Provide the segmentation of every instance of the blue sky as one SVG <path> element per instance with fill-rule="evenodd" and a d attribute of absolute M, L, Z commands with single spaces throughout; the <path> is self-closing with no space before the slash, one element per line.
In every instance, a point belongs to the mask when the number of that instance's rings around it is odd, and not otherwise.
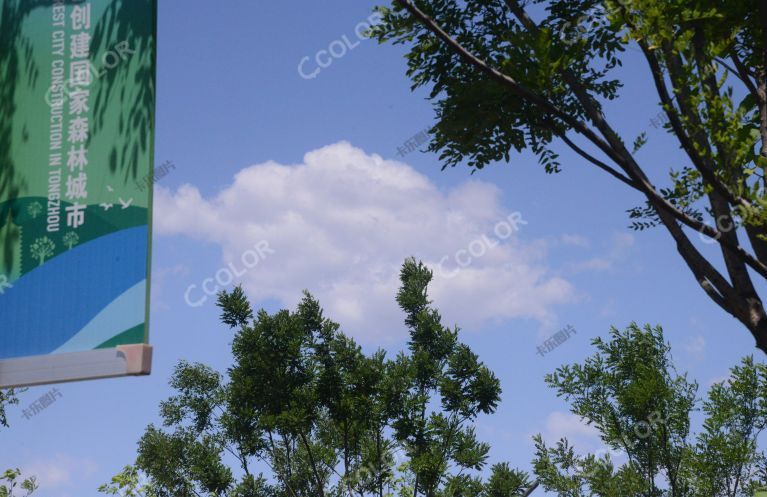
<path fill-rule="evenodd" d="M 495 225 L 517 211 L 525 223 L 511 236 L 450 278 L 436 278 L 433 297 L 448 321 L 463 327 L 462 337 L 499 376 L 505 393 L 497 415 L 480 420 L 478 434 L 493 444 L 491 459 L 527 469 L 532 453 L 531 434 L 542 433 L 551 441 L 564 434 L 587 450 L 599 449 L 598 440 L 567 413 L 567 405 L 543 384 L 543 376 L 561 364 L 579 361 L 591 353 L 590 339 L 633 321 L 663 325 L 680 370 L 689 372 L 706 388 L 754 347 L 745 329 L 710 302 L 696 285 L 664 231 L 631 232 L 625 210 L 641 202 L 633 192 L 562 149 L 563 173 L 547 176 L 532 156 L 524 155 L 471 176 L 465 167 L 443 171 L 436 155 L 415 152 L 399 159 L 396 148 L 432 122 L 433 112 L 423 92 L 410 93 L 402 48 L 364 40 L 309 80 L 300 77 L 297 65 L 307 56 L 310 72 L 316 70 L 315 54 L 344 37 L 356 43 L 355 26 L 370 15 L 373 1 L 277 2 L 160 1 L 156 163 L 170 161 L 176 166 L 156 190 L 151 341 L 156 349 L 152 376 L 60 385 L 61 398 L 33 419 L 25 420 L 20 411 L 51 388 L 38 386 L 23 394 L 20 407 L 10 412 L 11 429 L 0 431 L 0 468 L 19 466 L 41 478 L 41 497 L 87 497 L 135 457 L 136 442 L 148 423 L 157 422 L 158 402 L 171 394 L 166 381 L 178 360 L 202 361 L 222 371 L 229 365 L 231 332 L 219 324 L 215 306 L 209 301 L 195 308 L 185 304 L 184 293 L 264 241 L 270 250 L 240 279 L 257 306 L 273 310 L 296 303 L 304 287 L 317 295 L 335 320 L 370 351 L 380 346 L 392 351 L 402 349 L 406 331 L 394 306 L 397 266 L 409 254 L 434 264 L 492 233 Z M 629 51 L 622 77 L 626 83 L 620 103 L 608 108 L 608 116 L 630 139 L 646 130 L 649 141 L 639 158 L 658 179 L 681 157 L 673 142 L 649 122 L 658 112 L 641 62 Z M 536 354 L 536 346 L 567 323 L 578 333 L 544 358 Z"/>

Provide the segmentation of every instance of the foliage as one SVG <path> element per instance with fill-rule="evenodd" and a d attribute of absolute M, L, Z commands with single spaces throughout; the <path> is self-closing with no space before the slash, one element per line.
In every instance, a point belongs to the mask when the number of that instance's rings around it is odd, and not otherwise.
<path fill-rule="evenodd" d="M 0 478 L 0 497 L 21 497 L 22 494 L 15 493 L 17 489 L 27 492 L 22 496 L 27 497 L 33 493 L 38 487 L 35 477 L 31 477 L 20 481 L 21 473 L 18 469 L 12 470 L 8 469 Z"/>
<path fill-rule="evenodd" d="M 674 369 L 669 347 L 664 341 L 662 329 L 632 325 L 623 331 L 612 329 L 609 341 L 593 340 L 597 352 L 582 364 L 561 367 L 546 377 L 546 382 L 570 403 L 571 412 L 595 427 L 607 448 L 628 460 L 619 466 L 609 456 L 579 455 L 565 438 L 550 448 L 540 436 L 536 437 L 535 473 L 544 488 L 561 496 L 576 497 L 590 495 L 598 496 L 677 497 L 725 497 L 752 496 L 754 488 L 765 483 L 765 457 L 757 448 L 758 437 L 767 425 L 767 367 L 748 358 L 732 369 L 729 380 L 713 385 L 704 401 L 698 401 L 698 385 Z M 705 418 L 698 434 L 691 433 L 691 414 L 701 407 Z"/>
<path fill-rule="evenodd" d="M 38 265 L 42 265 L 45 260 L 54 254 L 55 244 L 49 237 L 42 237 L 35 240 L 36 241 L 30 245 L 30 252 L 34 258 L 38 260 Z"/>
<path fill-rule="evenodd" d="M 123 471 L 112 477 L 110 483 L 102 485 L 98 488 L 98 492 L 109 495 L 124 497 L 157 497 L 148 485 L 140 480 L 140 475 L 138 469 L 133 466 L 126 466 Z"/>
<path fill-rule="evenodd" d="M 467 346 L 458 341 L 459 329 L 442 326 L 440 313 L 428 301 L 427 288 L 433 274 L 422 264 L 410 259 L 403 264 L 398 298 L 411 337 L 406 351 L 389 360 L 382 350 L 368 355 L 333 322 L 325 317 L 319 303 L 307 292 L 295 311 L 282 310 L 272 315 L 263 310 L 254 314 L 241 288 L 218 295 L 224 324 L 237 329 L 232 343 L 233 363 L 225 376 L 205 365 L 180 362 L 170 382 L 177 394 L 160 404 L 163 427 L 149 426 L 140 441 L 136 467 L 148 475 L 153 497 L 185 497 L 193 495 L 295 497 L 367 496 L 450 497 L 464 496 L 505 497 L 529 485 L 527 475 L 501 464 L 493 467 L 488 482 L 481 479 L 490 446 L 477 440 L 473 425 L 480 414 L 493 414 L 500 399 L 500 382 Z"/>
<path fill-rule="evenodd" d="M 233 496 L 270 497 L 470 497 L 524 497 L 537 487 L 562 497 L 749 497 L 767 482 L 767 459 L 759 447 L 767 423 L 767 366 L 748 357 L 731 369 L 729 378 L 713 385 L 701 399 L 698 384 L 677 371 L 661 328 L 632 324 L 624 330 L 612 328 L 608 339 L 593 339 L 595 353 L 580 363 L 562 366 L 546 377 L 546 383 L 568 402 L 572 413 L 596 429 L 605 448 L 595 453 L 581 453 L 565 438 L 551 444 L 538 434 L 532 463 L 535 480 L 504 463 L 486 467 L 489 445 L 476 439 L 474 427 L 479 415 L 493 413 L 501 396 L 498 380 L 458 338 L 459 330 L 444 327 L 426 292 L 432 274 L 421 264 L 409 259 L 403 266 L 398 300 L 411 336 L 406 351 L 389 360 L 382 351 L 367 355 L 339 330 L 339 325 L 325 318 L 318 302 L 307 293 L 295 312 L 252 313 L 242 290 L 221 294 L 222 321 L 237 329 L 232 345 L 234 361 L 225 376 L 204 365 L 180 362 L 170 382 L 177 394 L 160 405 L 165 427 L 149 426 L 139 444 L 137 468 L 128 468 L 109 488 L 138 488 L 137 469 L 150 478 L 137 497 Z M 694 430 L 695 413 L 701 411 L 702 423 Z"/>
<path fill-rule="evenodd" d="M 34 219 L 38 217 L 43 211 L 43 206 L 38 202 L 33 202 L 28 205 L 27 210 L 30 216 Z"/>
<path fill-rule="evenodd" d="M 629 211 L 635 229 L 663 226 L 673 238 L 677 249 L 697 281 L 712 300 L 748 328 L 763 351 L 767 352 L 767 316 L 753 278 L 767 279 L 767 194 L 764 189 L 767 160 L 767 6 L 764 2 L 688 0 L 477 0 L 394 0 L 378 9 L 384 20 L 372 31 L 379 41 L 407 45 L 407 73 L 414 86 L 428 89 L 437 115 L 430 147 L 447 166 L 467 165 L 473 172 L 529 149 L 549 174 L 564 168 L 555 149 L 561 142 L 591 164 L 642 195 L 645 204 Z M 682 162 L 648 163 L 641 151 L 649 146 L 647 134 L 622 138 L 605 105 L 620 113 L 621 87 L 619 68 L 625 64 L 641 64 L 667 122 L 663 127 L 687 157 Z M 719 246 L 722 263 L 702 253 L 694 243 L 698 236 L 684 230 L 697 230 Z M 650 177 L 660 170 L 670 171 L 669 178 Z M 702 222 L 708 215 L 715 225 Z"/>
<path fill-rule="evenodd" d="M 63 242 L 66 247 L 71 250 L 73 247 L 79 243 L 79 236 L 75 231 L 70 231 L 63 235 Z"/>
<path fill-rule="evenodd" d="M 17 395 L 20 391 L 13 389 L 8 389 L 6 390 L 0 390 L 0 425 L 7 428 L 9 426 L 8 424 L 6 410 L 8 406 L 19 405 L 19 400 Z"/>

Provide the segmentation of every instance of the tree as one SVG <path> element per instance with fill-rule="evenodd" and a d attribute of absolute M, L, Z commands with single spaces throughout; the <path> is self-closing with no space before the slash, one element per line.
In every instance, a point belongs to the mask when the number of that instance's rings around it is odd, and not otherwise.
<path fill-rule="evenodd" d="M 68 231 L 63 237 L 63 244 L 70 250 L 79 243 L 79 237 L 76 232 L 72 231 Z"/>
<path fill-rule="evenodd" d="M 28 205 L 27 210 L 28 214 L 34 219 L 35 219 L 43 212 L 43 208 L 41 204 L 38 202 L 33 202 Z"/>
<path fill-rule="evenodd" d="M 546 378 L 547 383 L 570 403 L 570 410 L 597 429 L 606 447 L 627 457 L 628 461 L 617 467 L 610 456 L 578 455 L 565 438 L 549 448 L 540 436 L 536 437 L 535 473 L 544 488 L 563 497 L 597 496 L 660 497 L 752 497 L 754 489 L 767 481 L 765 455 L 757 449 L 760 436 L 767 424 L 767 366 L 755 363 L 749 356 L 731 370 L 730 378 L 713 386 L 703 402 L 698 401 L 698 385 L 674 369 L 670 348 L 664 341 L 662 328 L 632 325 L 623 331 L 612 328 L 609 341 L 593 340 L 597 352 L 583 363 L 562 367 Z M 705 418 L 699 431 L 693 434 L 691 413 L 700 407 Z"/>
<path fill-rule="evenodd" d="M 98 489 L 99 492 L 108 495 L 123 497 L 156 497 L 147 483 L 142 481 L 138 469 L 134 466 L 126 466 L 121 472 L 114 476 L 108 484 L 101 485 Z"/>
<path fill-rule="evenodd" d="M 29 497 L 38 487 L 36 479 L 32 477 L 19 481 L 21 474 L 20 470 L 16 469 L 14 470 L 7 470 L 0 478 L 0 482 L 4 482 L 0 486 L 0 497 L 21 497 L 21 494 L 14 493 L 17 487 L 21 490 L 25 491 L 24 497 Z"/>
<path fill-rule="evenodd" d="M 408 380 L 395 391 L 399 405 L 405 408 L 396 417 L 394 425 L 396 438 L 404 447 L 415 477 L 414 495 L 435 496 L 444 483 L 448 495 L 461 495 L 483 487 L 479 477 L 472 478 L 463 473 L 473 470 L 478 471 L 484 467 L 490 446 L 477 440 L 472 423 L 480 413 L 489 414 L 494 412 L 500 399 L 501 386 L 494 374 L 481 363 L 469 347 L 458 342 L 458 328 L 452 329 L 442 326 L 439 312 L 431 307 L 427 295 L 427 287 L 433 275 L 421 265 L 409 260 L 403 266 L 401 274 L 402 286 L 397 296 L 397 301 L 406 314 L 405 322 L 410 332 L 409 357 L 400 356 L 394 366 L 402 372 L 398 376 Z M 451 474 L 447 472 L 448 467 L 455 470 Z"/>
<path fill-rule="evenodd" d="M 135 497 L 188 497 L 204 495 L 226 497 L 528 497 L 538 486 L 561 497 L 747 497 L 767 482 L 767 457 L 759 450 L 767 423 L 767 366 L 748 357 L 730 371 L 729 379 L 713 385 L 702 399 L 696 383 L 677 371 L 661 328 L 632 324 L 623 331 L 612 328 L 608 340 L 594 339 L 595 354 L 580 364 L 562 366 L 545 379 L 570 404 L 570 411 L 595 428 L 610 454 L 579 454 L 565 438 L 551 446 L 539 435 L 534 438 L 533 483 L 528 474 L 503 463 L 486 468 L 489 445 L 476 439 L 474 427 L 478 414 L 493 414 L 501 394 L 498 380 L 470 349 L 458 341 L 459 329 L 442 326 L 440 313 L 429 302 L 427 290 L 433 274 L 422 264 L 410 259 L 402 267 L 398 298 L 410 336 L 407 350 L 390 359 L 381 351 L 368 355 L 340 331 L 339 325 L 324 317 L 320 304 L 307 292 L 295 311 L 253 312 L 241 288 L 219 294 L 222 323 L 236 330 L 232 344 L 233 363 L 224 376 L 206 365 L 181 362 L 170 380 L 176 394 L 161 404 L 162 427 L 149 426 L 139 442 L 137 462 L 99 490 L 114 495 L 124 490 Z M 703 422 L 694 430 L 692 412 L 702 411 Z M 616 453 L 627 460 L 619 464 L 612 459 Z M 145 484 L 139 480 L 140 473 L 149 477 Z"/>
<path fill-rule="evenodd" d="M 8 428 L 9 424 L 8 423 L 6 409 L 10 406 L 19 405 L 19 400 L 17 396 L 18 392 L 14 389 L 8 389 L 6 390 L 0 390 L 0 426 Z"/>
<path fill-rule="evenodd" d="M 645 204 L 629 211 L 636 230 L 661 225 L 671 236 L 682 259 L 711 300 L 742 323 L 755 338 L 757 347 L 767 353 L 767 315 L 758 288 L 767 276 L 767 197 L 765 191 L 767 152 L 767 3 L 754 1 L 540 0 L 479 0 L 471 3 L 454 0 L 392 0 L 391 6 L 379 8 L 384 20 L 372 32 L 379 40 L 409 45 L 408 74 L 415 87 L 429 87 L 438 119 L 429 150 L 439 153 L 447 168 L 465 162 L 474 172 L 496 161 L 509 161 L 512 153 L 530 149 L 550 174 L 562 168 L 553 145 L 563 143 L 586 161 L 640 194 Z M 640 50 L 666 120 L 665 130 L 675 138 L 686 157 L 686 163 L 659 165 L 672 171 L 665 187 L 649 174 L 659 166 L 642 162 L 636 153 L 647 140 L 644 134 L 636 138 L 622 137 L 603 109 L 603 103 L 618 99 L 621 85 L 614 71 L 624 63 L 623 53 L 631 46 Z M 719 246 L 723 266 L 703 255 L 691 237 L 691 229 L 711 238 Z M 715 226 L 704 223 L 704 213 L 714 219 Z"/>
<path fill-rule="evenodd" d="M 255 316 L 241 288 L 219 294 L 223 323 L 237 330 L 232 343 L 233 363 L 225 376 L 202 364 L 179 363 L 170 382 L 177 394 L 160 404 L 164 427 L 149 426 L 139 442 L 136 467 L 150 478 L 148 488 L 154 497 L 183 497 L 197 495 L 252 497 L 394 497 L 510 497 L 530 485 L 526 474 L 503 465 L 493 467 L 489 481 L 480 479 L 490 446 L 477 440 L 473 425 L 479 413 L 492 414 L 500 398 L 500 383 L 469 348 L 458 341 L 458 330 L 444 327 L 438 311 L 432 307 L 426 291 L 433 274 L 422 264 L 410 259 L 404 263 L 401 274 L 402 285 L 397 300 L 404 311 L 411 338 L 408 350 L 389 360 L 382 350 L 368 355 L 332 321 L 324 317 L 320 304 L 307 292 L 295 312 L 283 310 L 271 315 L 261 309 Z M 255 473 L 255 467 L 268 468 L 267 475 Z M 226 465 L 233 459 L 238 467 Z"/>
<path fill-rule="evenodd" d="M 55 246 L 54 242 L 47 237 L 44 236 L 35 240 L 35 241 L 30 247 L 30 252 L 34 258 L 38 260 L 38 265 L 42 265 L 45 260 L 54 254 Z"/>

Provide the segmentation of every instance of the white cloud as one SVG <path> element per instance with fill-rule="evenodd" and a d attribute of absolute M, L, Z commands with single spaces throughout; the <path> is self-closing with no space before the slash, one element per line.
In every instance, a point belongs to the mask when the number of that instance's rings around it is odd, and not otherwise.
<path fill-rule="evenodd" d="M 712 387 L 716 384 L 728 382 L 731 380 L 731 374 L 729 373 L 724 375 L 718 376 L 712 378 L 706 383 L 706 387 L 710 389 Z"/>
<path fill-rule="evenodd" d="M 94 474 L 98 467 L 96 463 L 89 459 L 83 459 L 74 457 L 64 454 L 56 454 L 55 457 L 35 460 L 30 463 L 23 466 L 22 469 L 23 476 L 35 476 L 40 486 L 41 491 L 71 486 L 76 480 L 84 479 L 89 477 Z"/>
<path fill-rule="evenodd" d="M 583 261 L 574 263 L 570 266 L 570 270 L 575 273 L 584 272 L 609 272 L 614 270 L 617 264 L 621 263 L 626 259 L 634 245 L 635 239 L 633 235 L 629 233 L 616 233 L 611 238 L 609 247 L 605 255 L 596 257 Z"/>
<path fill-rule="evenodd" d="M 581 248 L 590 248 L 591 244 L 588 238 L 584 236 L 576 234 L 561 234 L 560 240 L 564 245 L 573 246 Z"/>
<path fill-rule="evenodd" d="M 566 438 L 577 454 L 581 456 L 592 454 L 599 458 L 610 456 L 614 463 L 621 464 L 626 459 L 624 451 L 618 450 L 613 450 L 606 446 L 601 440 L 599 432 L 593 425 L 589 425 L 581 418 L 575 414 L 558 411 L 553 411 L 546 419 L 545 428 L 542 434 L 544 440 L 548 446 L 554 446 L 559 440 Z"/>
<path fill-rule="evenodd" d="M 599 316 L 605 318 L 610 318 L 614 317 L 618 315 L 616 308 L 616 302 L 614 298 L 609 298 L 599 310 Z"/>
<path fill-rule="evenodd" d="M 430 293 L 449 324 L 456 323 L 465 328 L 479 327 L 487 322 L 512 318 L 531 318 L 544 323 L 556 322 L 555 306 L 574 300 L 574 290 L 569 282 L 552 274 L 546 263 L 546 243 L 519 239 L 524 224 L 512 235 L 496 241 L 493 230 L 511 214 L 501 204 L 501 191 L 489 182 L 469 181 L 448 191 L 441 191 L 429 179 L 404 163 L 385 160 L 342 142 L 307 153 L 302 164 L 286 165 L 270 162 L 245 168 L 236 174 L 233 183 L 213 197 L 205 198 L 195 186 L 185 185 L 174 192 L 158 187 L 155 200 L 155 228 L 158 234 L 185 235 L 221 245 L 224 262 L 239 265 L 243 253 L 264 240 L 274 252 L 241 277 L 246 290 L 253 299 L 277 299 L 284 305 L 293 307 L 305 287 L 319 298 L 329 317 L 341 323 L 346 333 L 370 339 L 403 337 L 402 316 L 395 302 L 399 269 L 405 257 L 413 255 L 436 269 L 443 260 L 445 267 L 437 272 Z M 447 278 L 456 267 L 455 255 L 478 240 L 485 241 L 490 240 L 469 265 Z"/>
<path fill-rule="evenodd" d="M 704 337 L 700 335 L 696 336 L 688 339 L 684 346 L 685 351 L 689 354 L 699 359 L 703 358 L 705 354 L 706 342 Z"/>
<path fill-rule="evenodd" d="M 151 291 L 152 306 L 153 310 L 169 310 L 171 307 L 167 300 L 166 291 L 165 286 L 169 278 L 176 278 L 180 276 L 185 276 L 189 274 L 189 267 L 178 264 L 171 267 L 152 268 L 152 293 Z"/>
<path fill-rule="evenodd" d="M 589 425 L 577 415 L 558 411 L 551 412 L 546 420 L 545 439 L 552 443 L 566 437 L 569 441 L 586 439 L 592 442 L 598 440 L 599 434 L 598 430 L 594 427 Z"/>

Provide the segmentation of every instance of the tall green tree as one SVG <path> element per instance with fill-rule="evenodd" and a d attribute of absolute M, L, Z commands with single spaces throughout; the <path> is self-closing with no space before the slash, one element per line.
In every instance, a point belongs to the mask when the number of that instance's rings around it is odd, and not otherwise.
<path fill-rule="evenodd" d="M 442 488 L 449 495 L 476 495 L 484 489 L 480 478 L 468 476 L 467 471 L 483 469 L 491 446 L 477 440 L 473 424 L 479 414 L 493 414 L 500 399 L 501 390 L 500 383 L 491 371 L 483 365 L 469 347 L 458 341 L 459 329 L 444 327 L 438 310 L 432 307 L 427 295 L 427 287 L 433 274 L 421 264 L 409 259 L 401 270 L 402 285 L 396 299 L 406 314 L 405 322 L 410 332 L 409 355 L 399 355 L 395 365 L 399 377 L 404 379 L 395 395 L 402 410 L 395 417 L 393 425 L 397 440 L 403 444 L 415 477 L 413 495 L 436 496 Z"/>
<path fill-rule="evenodd" d="M 644 203 L 629 212 L 637 230 L 661 225 L 671 236 L 679 253 L 700 286 L 717 305 L 740 321 L 754 336 L 758 348 L 767 353 L 767 316 L 758 287 L 767 276 L 767 199 L 765 195 L 765 169 L 767 165 L 767 3 L 754 0 L 395 0 L 380 9 L 384 21 L 372 31 L 378 39 L 408 46 L 407 72 L 414 86 L 429 88 L 437 119 L 430 148 L 450 167 L 464 163 L 474 171 L 498 161 L 510 162 L 512 154 L 530 149 L 549 173 L 561 171 L 557 146 L 565 146 L 639 195 Z M 630 46 L 641 52 L 640 61 L 657 96 L 658 108 L 667 118 L 665 129 L 675 140 L 686 158 L 682 163 L 652 163 L 637 155 L 647 136 L 622 136 L 616 125 L 621 85 L 616 70 L 626 62 L 638 63 L 624 55 Z M 720 249 L 719 257 L 704 255 L 696 244 L 697 231 L 713 239 Z M 671 170 L 670 177 L 658 177 L 657 170 Z M 610 116 L 604 108 L 607 102 L 617 111 Z M 715 223 L 705 223 L 707 213 Z"/>
<path fill-rule="evenodd" d="M 122 492 L 139 497 L 528 497 L 538 486 L 561 497 L 747 497 L 767 482 L 767 458 L 760 449 L 767 424 L 767 366 L 749 357 L 731 369 L 729 378 L 713 385 L 702 397 L 698 384 L 677 370 L 661 327 L 631 325 L 624 330 L 612 329 L 607 339 L 594 339 L 595 353 L 580 364 L 564 365 L 546 377 L 547 384 L 569 403 L 571 412 L 596 428 L 608 455 L 580 453 L 566 438 L 552 443 L 537 435 L 532 463 L 534 478 L 506 464 L 486 465 L 490 445 L 477 440 L 474 428 L 479 416 L 493 414 L 502 394 L 497 378 L 459 338 L 459 329 L 445 327 L 427 292 L 433 274 L 421 263 L 410 259 L 402 267 L 398 298 L 410 336 L 407 349 L 390 360 L 380 351 L 368 355 L 325 316 L 318 302 L 307 293 L 295 311 L 253 312 L 241 288 L 219 295 L 223 323 L 236 330 L 232 343 L 233 361 L 225 376 L 202 364 L 179 363 L 170 383 L 176 394 L 161 404 L 162 427 L 149 426 L 140 441 L 136 466 L 127 468 L 99 490 L 112 495 Z M 139 470 L 149 478 L 141 482 Z"/>
<path fill-rule="evenodd" d="M 478 415 L 494 413 L 501 393 L 498 379 L 458 337 L 458 329 L 442 326 L 440 313 L 433 308 L 426 292 L 433 275 L 422 263 L 407 259 L 401 270 L 402 285 L 397 297 L 410 333 L 408 350 L 389 360 L 382 350 L 368 355 L 332 321 L 325 317 L 319 303 L 307 292 L 295 311 L 253 312 L 241 288 L 218 295 L 224 324 L 236 330 L 232 343 L 233 364 L 224 375 L 203 364 L 179 363 L 170 381 L 176 394 L 161 404 L 162 428 L 150 425 L 139 442 L 136 467 L 150 478 L 144 493 L 156 497 L 224 496 L 233 497 L 420 497 L 510 497 L 529 487 L 528 475 L 500 464 L 491 469 L 489 481 L 481 480 L 490 446 L 478 441 L 473 427 Z M 138 487 L 131 467 L 103 490 Z"/>
<path fill-rule="evenodd" d="M 627 460 L 619 465 L 610 456 L 580 455 L 565 438 L 552 446 L 547 445 L 540 436 L 536 437 L 535 473 L 544 488 L 562 497 L 596 496 L 601 497 L 750 497 L 758 486 L 765 484 L 765 455 L 757 448 L 767 423 L 767 367 L 748 357 L 731 370 L 730 379 L 713 385 L 704 400 L 699 399 L 698 384 L 675 370 L 669 346 L 664 340 L 662 329 L 632 324 L 625 330 L 612 329 L 609 341 L 597 339 L 593 342 L 597 352 L 583 363 L 562 367 L 546 378 L 547 383 L 570 403 L 571 412 L 595 427 L 606 447 Z M 692 426 L 692 413 L 702 409 L 703 423 L 696 431 Z"/>

